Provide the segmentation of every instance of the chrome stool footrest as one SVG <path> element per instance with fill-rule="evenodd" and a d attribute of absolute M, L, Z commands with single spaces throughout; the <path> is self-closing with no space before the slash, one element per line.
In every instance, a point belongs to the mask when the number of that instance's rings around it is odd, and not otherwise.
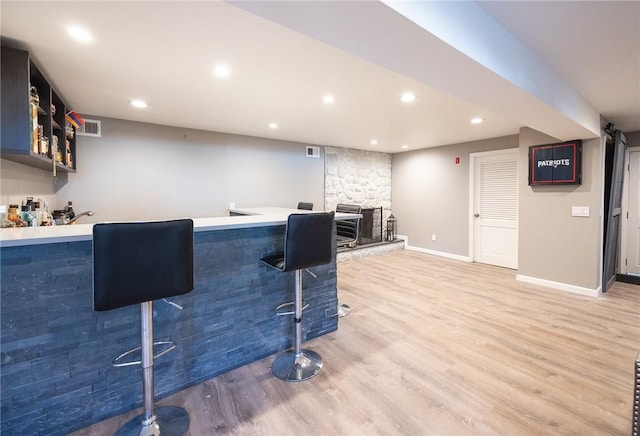
<path fill-rule="evenodd" d="M 289 306 L 294 306 L 294 302 L 286 302 L 288 303 L 283 303 L 277 306 L 276 309 L 276 315 L 279 316 L 294 315 L 295 313 L 295 309 L 294 311 L 282 312 L 277 312 L 284 307 Z M 307 308 L 308 308 L 309 304 L 307 304 L 302 307 L 301 311 L 303 311 Z"/>
<path fill-rule="evenodd" d="M 338 317 L 343 317 L 349 315 L 351 311 L 351 307 L 349 305 L 345 304 L 339 304 L 338 307 L 338 311 L 337 313 Z"/>
<path fill-rule="evenodd" d="M 124 352 L 115 358 L 112 362 L 112 367 L 123 367 L 127 366 L 138 365 L 142 363 L 142 360 L 119 362 L 119 361 L 128 356 L 137 352 L 141 352 L 142 348 L 143 347 L 139 346 Z M 164 355 L 173 350 L 178 346 L 174 341 L 156 341 L 152 343 L 154 347 L 158 345 L 170 345 L 167 349 L 163 350 L 157 354 L 152 357 L 155 359 Z"/>

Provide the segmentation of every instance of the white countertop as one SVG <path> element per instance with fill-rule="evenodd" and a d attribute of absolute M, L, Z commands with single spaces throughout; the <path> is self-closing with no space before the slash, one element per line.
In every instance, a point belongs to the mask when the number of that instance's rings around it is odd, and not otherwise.
<path fill-rule="evenodd" d="M 226 216 L 206 218 L 194 218 L 194 232 L 268 226 L 285 224 L 289 215 L 293 213 L 316 213 L 322 211 L 315 211 L 270 207 L 260 207 L 256 208 L 241 208 L 229 209 L 230 213 L 243 214 L 238 216 Z M 80 241 L 92 239 L 93 224 L 74 224 L 44 227 L 4 228 L 0 229 L 0 247 L 7 247 Z M 342 213 L 336 213 L 336 220 L 353 218 L 359 215 Z"/>

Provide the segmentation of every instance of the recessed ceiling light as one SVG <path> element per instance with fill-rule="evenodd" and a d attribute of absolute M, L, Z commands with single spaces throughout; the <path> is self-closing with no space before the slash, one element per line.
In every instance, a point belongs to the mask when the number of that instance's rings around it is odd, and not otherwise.
<path fill-rule="evenodd" d="M 272 122 L 272 123 L 269 124 L 269 128 L 272 129 L 276 129 L 278 128 L 278 124 Z"/>
<path fill-rule="evenodd" d="M 73 38 L 81 42 L 89 42 L 93 39 L 91 35 L 85 28 L 77 26 L 67 26 L 67 33 Z"/>
<path fill-rule="evenodd" d="M 379 143 L 380 142 L 376 139 L 372 139 L 370 142 L 370 145 L 378 145 Z"/>
<path fill-rule="evenodd" d="M 129 103 L 133 106 L 137 108 L 146 108 L 148 107 L 147 103 L 141 100 L 135 99 L 137 100 L 133 100 Z"/>
<path fill-rule="evenodd" d="M 229 66 L 225 64 L 220 64 L 216 66 L 215 65 L 214 71 L 213 69 L 214 74 L 220 78 L 228 78 L 230 75 L 231 71 Z"/>
<path fill-rule="evenodd" d="M 483 122 L 484 120 L 483 118 L 479 117 L 475 117 L 470 120 L 471 124 L 479 124 Z"/>
<path fill-rule="evenodd" d="M 414 101 L 416 98 L 415 94 L 409 92 L 405 92 L 401 97 L 401 101 L 405 103 L 409 103 Z"/>
<path fill-rule="evenodd" d="M 335 99 L 333 95 L 325 95 L 323 98 L 323 102 L 326 104 L 331 104 L 335 102 Z"/>
<path fill-rule="evenodd" d="M 400 147 L 403 149 L 408 149 L 409 147 L 409 145 L 405 144 Z"/>

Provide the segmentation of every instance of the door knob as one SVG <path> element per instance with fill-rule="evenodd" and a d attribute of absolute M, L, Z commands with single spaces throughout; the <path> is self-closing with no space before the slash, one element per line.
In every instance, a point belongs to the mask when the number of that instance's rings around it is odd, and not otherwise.
<path fill-rule="evenodd" d="M 477 218 L 481 215 L 479 213 L 475 213 L 474 216 L 475 217 Z"/>

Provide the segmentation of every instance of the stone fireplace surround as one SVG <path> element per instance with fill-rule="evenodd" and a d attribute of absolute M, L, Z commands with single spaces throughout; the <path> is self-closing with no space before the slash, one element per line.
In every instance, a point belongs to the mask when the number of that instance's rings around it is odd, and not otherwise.
<path fill-rule="evenodd" d="M 391 154 L 385 153 L 327 146 L 325 150 L 325 210 L 335 210 L 337 203 L 357 204 L 364 208 L 382 208 L 382 219 L 383 231 L 387 219 L 391 212 Z"/>

